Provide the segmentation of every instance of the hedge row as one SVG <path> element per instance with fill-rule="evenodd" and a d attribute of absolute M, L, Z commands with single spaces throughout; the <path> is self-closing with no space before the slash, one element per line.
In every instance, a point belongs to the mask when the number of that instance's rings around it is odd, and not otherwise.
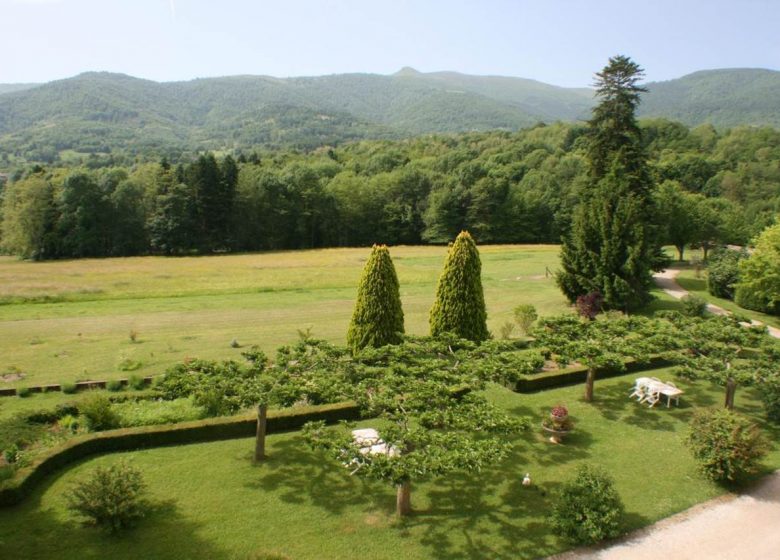
<path fill-rule="evenodd" d="M 256 430 L 256 415 L 252 413 L 233 417 L 217 418 L 167 425 L 120 429 L 89 434 L 75 438 L 39 457 L 29 466 L 19 469 L 13 478 L 5 482 L 0 491 L 0 508 L 20 503 L 43 478 L 69 464 L 91 455 L 110 452 L 125 451 L 152 447 L 214 441 L 255 436 Z M 323 420 L 330 423 L 342 420 L 357 420 L 360 416 L 359 407 L 353 403 L 340 403 L 336 404 L 269 411 L 267 418 L 267 433 L 273 433 L 299 429 L 308 421 Z"/>
<path fill-rule="evenodd" d="M 518 380 L 512 390 L 521 393 L 530 393 L 548 389 L 583 383 L 586 379 L 587 373 L 587 366 L 577 366 L 569 368 L 537 374 Z M 597 370 L 597 379 L 609 378 L 658 368 L 674 364 L 670 361 L 661 357 L 653 357 L 647 361 L 639 362 L 632 360 L 627 361 L 624 369 L 614 368 Z"/>
<path fill-rule="evenodd" d="M 84 381 L 75 383 L 76 391 L 81 391 L 95 389 L 105 389 L 107 385 L 108 381 L 103 380 L 101 381 Z M 57 392 L 62 391 L 62 384 L 49 384 L 47 385 L 25 387 L 31 393 L 38 393 Z M 18 388 L 2 388 L 0 391 L 0 396 L 13 396 L 17 395 Z M 154 376 L 148 376 L 143 378 L 144 385 L 149 385 L 153 382 Z M 125 378 L 117 380 L 123 386 L 128 386 L 130 379 Z"/>

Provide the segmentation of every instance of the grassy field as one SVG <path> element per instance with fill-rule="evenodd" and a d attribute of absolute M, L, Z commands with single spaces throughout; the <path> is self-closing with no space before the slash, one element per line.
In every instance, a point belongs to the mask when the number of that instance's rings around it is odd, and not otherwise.
<path fill-rule="evenodd" d="M 577 427 L 561 447 L 547 443 L 537 428 L 518 437 L 514 452 L 507 460 L 478 475 L 459 475 L 414 485 L 412 497 L 415 513 L 400 523 L 394 517 L 394 492 L 391 487 L 350 477 L 344 468 L 324 461 L 303 445 L 298 432 L 269 436 L 269 461 L 256 467 L 251 461 L 253 441 L 248 439 L 147 450 L 103 456 L 82 462 L 48 479 L 22 506 L 0 511 L 0 557 L 48 559 L 148 558 L 163 559 L 328 559 L 360 557 L 366 559 L 497 559 L 536 558 L 568 548 L 550 532 L 546 520 L 551 494 L 584 461 L 599 463 L 612 474 L 627 508 L 627 528 L 642 526 L 724 492 L 723 488 L 706 481 L 699 474 L 682 440 L 694 406 L 719 405 L 723 389 L 703 383 L 678 383 L 686 392 L 680 407 L 649 409 L 627 398 L 634 375 L 596 382 L 596 401 L 592 406 L 581 401 L 582 385 L 523 396 L 497 387 L 490 390 L 490 398 L 514 414 L 532 416 L 537 423 L 553 404 L 565 403 Z M 63 492 L 97 464 L 110 464 L 122 456 L 143 470 L 156 508 L 131 532 L 114 538 L 81 525 L 65 507 Z M 760 420 L 761 409 L 752 391 L 737 391 L 737 409 Z M 764 465 L 769 469 L 780 467 L 780 452 L 775 444 Z M 530 472 L 535 485 L 529 489 L 520 484 L 524 472 Z M 672 376 L 667 369 L 655 373 L 664 380 Z"/>
<path fill-rule="evenodd" d="M 155 374 L 186 357 L 239 358 L 241 350 L 230 347 L 233 338 L 245 347 L 255 343 L 268 352 L 297 339 L 297 330 L 311 328 L 312 335 L 343 344 L 360 274 L 370 249 L 360 248 L 178 258 L 151 257 L 96 259 L 34 263 L 0 256 L 0 375 L 24 373 L 23 380 L 0 381 L 0 386 L 22 386 L 78 380 L 115 378 L 132 374 Z M 565 301 L 546 271 L 557 269 L 557 246 L 482 246 L 483 280 L 491 330 L 497 333 L 501 324 L 511 319 L 511 308 L 521 303 L 533 303 L 543 315 L 565 310 Z M 446 252 L 446 247 L 395 247 L 390 249 L 398 272 L 408 333 L 426 335 L 428 314 Z M 136 342 L 131 341 L 130 332 L 136 333 Z"/>

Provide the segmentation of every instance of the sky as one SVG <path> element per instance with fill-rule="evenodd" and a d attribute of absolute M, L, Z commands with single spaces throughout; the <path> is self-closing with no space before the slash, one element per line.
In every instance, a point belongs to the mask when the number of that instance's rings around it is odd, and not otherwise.
<path fill-rule="evenodd" d="M 594 74 L 616 53 L 630 56 L 645 68 L 648 81 L 673 79 L 700 69 L 744 67 L 780 69 L 780 0 L 267 0 L 0 0 L 0 83 L 42 82 L 69 77 L 87 71 L 113 71 L 162 82 L 238 74 L 258 74 L 282 77 L 357 72 L 391 74 L 408 65 L 422 72 L 449 70 L 471 74 L 516 76 L 568 87 L 590 86 Z"/>

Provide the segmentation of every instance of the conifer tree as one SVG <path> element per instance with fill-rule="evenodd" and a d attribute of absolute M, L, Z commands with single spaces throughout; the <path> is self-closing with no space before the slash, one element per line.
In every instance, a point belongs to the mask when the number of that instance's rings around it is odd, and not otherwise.
<path fill-rule="evenodd" d="M 653 186 L 641 141 L 641 132 L 635 118 L 640 93 L 646 90 L 637 84 L 643 75 L 643 70 L 627 56 L 610 57 L 609 63 L 597 76 L 597 95 L 601 100 L 594 110 L 588 129 L 589 184 L 580 194 L 580 202 L 573 215 L 571 230 L 564 238 L 561 254 L 562 269 L 555 279 L 565 295 L 573 304 L 579 296 L 596 292 L 602 294 L 605 308 L 629 309 L 641 306 L 649 300 L 652 283 L 652 270 L 659 270 L 667 263 L 661 253 L 652 194 Z"/>
<path fill-rule="evenodd" d="M 399 284 L 394 266 L 387 245 L 374 245 L 364 268 L 358 291 L 355 307 L 347 335 L 347 345 L 355 352 L 367 346 L 378 347 L 401 342 L 404 331 L 404 319 L 399 290 Z"/>
<path fill-rule="evenodd" d="M 478 342 L 485 340 L 489 337 L 486 321 L 487 316 L 481 279 L 481 262 L 475 242 L 468 232 L 462 231 L 450 247 L 445 265 L 437 286 L 436 299 L 430 313 L 431 336 L 436 336 L 449 332 L 463 338 Z"/>

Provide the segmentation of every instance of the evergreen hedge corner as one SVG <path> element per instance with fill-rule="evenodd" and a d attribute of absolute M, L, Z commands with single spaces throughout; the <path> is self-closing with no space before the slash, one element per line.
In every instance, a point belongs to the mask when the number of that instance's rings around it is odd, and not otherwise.
<path fill-rule="evenodd" d="M 402 342 L 404 331 L 404 317 L 400 298 L 398 278 L 387 245 L 374 245 L 362 273 L 354 310 L 347 334 L 347 344 L 354 353 L 367 346 L 378 347 Z"/>
<path fill-rule="evenodd" d="M 478 250 L 472 236 L 466 231 L 462 231 L 450 247 L 443 271 L 438 282 L 435 301 L 430 313 L 430 328 L 431 336 L 439 336 L 445 333 L 453 333 L 459 337 L 477 342 L 485 341 L 489 336 L 486 322 L 487 316 L 481 279 L 481 263 Z"/>

